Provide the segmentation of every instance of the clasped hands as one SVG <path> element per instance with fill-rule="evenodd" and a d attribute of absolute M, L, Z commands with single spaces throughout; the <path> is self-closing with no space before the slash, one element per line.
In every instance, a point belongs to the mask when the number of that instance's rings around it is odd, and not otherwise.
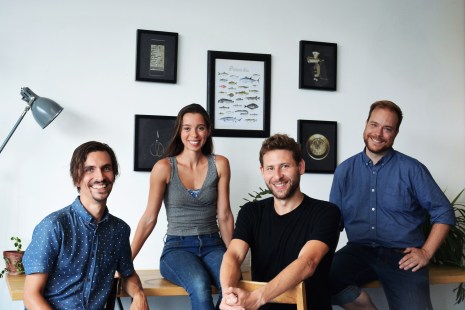
<path fill-rule="evenodd" d="M 228 289 L 223 290 L 222 295 L 222 300 L 220 306 L 220 310 L 256 310 L 265 303 L 261 301 L 260 294 L 256 291 L 250 292 L 250 293 L 239 288 L 231 287 L 226 288 Z"/>
<path fill-rule="evenodd" d="M 407 248 L 402 252 L 406 255 L 399 261 L 399 268 L 405 270 L 410 270 L 410 269 L 414 272 L 420 269 L 428 264 L 430 259 L 431 259 L 431 255 L 424 249 L 416 248 Z"/>

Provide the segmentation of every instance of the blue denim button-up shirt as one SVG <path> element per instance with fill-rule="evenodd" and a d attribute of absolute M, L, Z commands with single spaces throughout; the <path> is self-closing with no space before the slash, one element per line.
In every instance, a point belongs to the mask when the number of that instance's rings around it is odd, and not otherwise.
<path fill-rule="evenodd" d="M 48 279 L 44 293 L 44 296 L 55 309 L 103 309 L 111 288 L 116 269 L 125 278 L 134 272 L 129 241 L 130 227 L 123 221 L 109 214 L 107 210 L 99 223 L 90 215 L 82 205 L 78 197 L 70 206 L 50 214 L 36 226 L 31 242 L 26 251 L 23 260 L 26 274 L 41 273 L 48 273 Z"/>
<path fill-rule="evenodd" d="M 335 172 L 329 200 L 340 207 L 342 218 L 342 225 L 341 229 L 345 228 L 349 243 L 388 247 L 392 248 L 421 247 L 426 239 L 421 228 L 425 218 L 425 212 L 429 212 L 432 223 L 455 224 L 455 217 L 453 209 L 447 198 L 435 182 L 426 167 L 415 159 L 391 149 L 375 166 L 366 155 L 364 151 L 348 159 L 339 165 Z"/>

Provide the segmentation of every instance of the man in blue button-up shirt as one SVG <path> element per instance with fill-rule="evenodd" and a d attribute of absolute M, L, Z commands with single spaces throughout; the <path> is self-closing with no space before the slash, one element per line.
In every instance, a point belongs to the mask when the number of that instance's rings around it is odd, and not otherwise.
<path fill-rule="evenodd" d="M 333 303 L 341 306 L 346 309 L 376 309 L 367 293 L 359 287 L 378 278 L 382 282 L 390 309 L 432 309 L 430 298 L 427 264 L 445 238 L 449 230 L 449 225 L 455 225 L 454 211 L 450 203 L 433 179 L 426 167 L 417 160 L 396 151 L 392 147 L 402 120 L 402 110 L 391 101 L 379 101 L 372 104 L 363 135 L 366 149 L 341 163 L 336 169 L 329 199 L 340 208 L 342 216 L 341 230 L 345 228 L 349 243 L 335 254 L 331 274 Z M 432 229 L 426 240 L 421 227 L 427 211 L 431 217 Z"/>
<path fill-rule="evenodd" d="M 133 299 L 131 309 L 148 309 L 147 301 L 143 292 L 140 280 L 133 267 L 129 242 L 130 228 L 125 222 L 109 214 L 106 202 L 118 172 L 118 164 L 113 150 L 107 145 L 99 142 L 92 141 L 83 144 L 74 151 L 70 166 L 70 172 L 79 195 L 71 205 L 47 216 L 36 226 L 31 243 L 27 249 L 23 259 L 26 275 L 24 295 L 26 309 L 104 309 L 112 288 L 115 271 L 118 271 L 122 279 L 123 287 Z"/>

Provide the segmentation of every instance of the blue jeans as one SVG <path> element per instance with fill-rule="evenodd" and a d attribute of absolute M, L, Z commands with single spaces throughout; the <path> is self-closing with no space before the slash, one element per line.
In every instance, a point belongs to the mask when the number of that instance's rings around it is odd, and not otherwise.
<path fill-rule="evenodd" d="M 403 256 L 402 249 L 394 249 L 382 247 L 373 247 L 353 244 L 349 244 L 344 247 L 335 253 L 330 274 L 330 283 L 333 305 L 342 305 L 354 301 L 361 293 L 361 286 L 374 280 L 380 280 L 382 284 L 390 309 L 400 310 L 404 309 L 413 310 L 417 309 L 419 310 L 432 309 L 429 288 L 429 277 L 428 268 L 425 267 L 415 272 L 400 269 L 398 263 Z"/>
<path fill-rule="evenodd" d="M 162 276 L 172 282 L 184 288 L 188 293 L 191 302 L 192 310 L 205 310 L 214 309 L 211 287 L 212 283 L 219 289 L 221 301 L 220 270 L 222 259 L 226 249 L 222 240 L 216 232 L 215 234 L 192 236 L 177 236 L 167 235 L 164 248 L 160 260 L 160 271 Z"/>

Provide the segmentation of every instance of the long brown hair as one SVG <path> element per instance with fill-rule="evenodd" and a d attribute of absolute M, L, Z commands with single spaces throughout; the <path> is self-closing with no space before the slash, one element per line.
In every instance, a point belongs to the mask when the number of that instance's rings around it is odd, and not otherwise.
<path fill-rule="evenodd" d="M 181 133 L 182 126 L 183 116 L 188 113 L 196 113 L 202 115 L 207 129 L 210 133 L 207 138 L 206 141 L 201 150 L 204 155 L 211 155 L 213 152 L 213 143 L 211 135 L 211 122 L 208 114 L 206 110 L 198 104 L 194 103 L 184 107 L 180 110 L 178 114 L 175 122 L 174 133 L 170 143 L 165 152 L 163 157 L 170 157 L 179 155 L 183 151 L 184 147 L 180 137 Z"/>

